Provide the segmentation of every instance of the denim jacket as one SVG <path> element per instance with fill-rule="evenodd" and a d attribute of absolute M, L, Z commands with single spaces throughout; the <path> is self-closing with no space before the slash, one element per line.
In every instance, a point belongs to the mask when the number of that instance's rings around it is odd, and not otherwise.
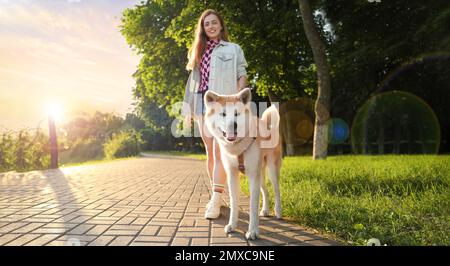
<path fill-rule="evenodd" d="M 243 51 L 239 45 L 221 40 L 219 44 L 214 49 L 212 53 L 211 59 L 209 79 L 208 88 L 216 93 L 226 95 L 238 93 L 237 80 L 243 76 L 247 75 L 246 69 L 247 63 Z M 200 73 L 198 67 L 194 67 L 189 76 L 185 90 L 184 102 L 190 106 L 192 115 L 199 115 L 204 113 L 201 93 L 197 93 L 200 83 Z M 186 111 L 182 113 L 186 115 Z"/>

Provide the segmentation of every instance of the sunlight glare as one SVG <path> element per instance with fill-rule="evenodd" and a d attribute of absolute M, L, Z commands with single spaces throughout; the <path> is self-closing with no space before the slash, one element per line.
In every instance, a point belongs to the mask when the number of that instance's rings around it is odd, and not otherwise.
<path fill-rule="evenodd" d="M 51 103 L 47 105 L 47 109 L 46 112 L 48 116 L 52 118 L 56 121 L 61 121 L 63 117 L 63 109 L 61 105 L 57 103 Z"/>

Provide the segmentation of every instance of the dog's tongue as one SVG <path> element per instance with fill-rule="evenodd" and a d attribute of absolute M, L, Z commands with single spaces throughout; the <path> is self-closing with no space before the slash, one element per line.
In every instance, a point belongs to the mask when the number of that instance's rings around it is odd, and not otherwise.
<path fill-rule="evenodd" d="M 229 141 L 235 141 L 236 139 L 236 135 L 234 134 L 229 134 L 231 135 L 227 135 L 226 139 Z"/>

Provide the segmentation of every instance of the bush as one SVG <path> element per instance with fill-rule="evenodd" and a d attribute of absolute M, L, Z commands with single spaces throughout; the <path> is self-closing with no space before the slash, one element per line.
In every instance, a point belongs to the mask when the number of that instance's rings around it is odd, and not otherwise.
<path fill-rule="evenodd" d="M 50 163 L 50 156 L 48 148 L 49 144 L 48 137 L 39 129 L 35 130 L 21 130 L 17 132 L 5 132 L 0 135 L 0 172 L 16 170 L 14 171 L 25 171 L 45 169 L 49 167 Z"/>
<path fill-rule="evenodd" d="M 128 157 L 138 155 L 140 151 L 140 146 L 142 142 L 139 134 L 135 132 L 123 132 L 114 135 L 111 140 L 107 141 L 104 146 L 104 152 L 107 159 L 119 158 L 124 157 Z"/>
<path fill-rule="evenodd" d="M 66 163 L 77 163 L 91 160 L 102 159 L 104 156 L 103 143 L 101 139 L 91 138 L 86 139 L 78 139 L 72 144 L 68 150 L 61 152 L 60 159 L 61 163 L 65 164 Z"/>

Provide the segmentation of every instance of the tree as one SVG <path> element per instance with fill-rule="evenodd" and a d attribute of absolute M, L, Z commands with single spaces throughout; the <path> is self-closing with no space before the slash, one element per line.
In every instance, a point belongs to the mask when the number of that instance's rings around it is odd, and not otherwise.
<path fill-rule="evenodd" d="M 79 140 L 86 140 L 90 138 L 96 139 L 102 141 L 104 141 L 112 137 L 112 134 L 119 131 L 123 125 L 124 122 L 122 118 L 112 113 L 103 113 L 98 111 L 93 114 L 81 114 L 73 119 L 62 127 L 66 133 L 66 138 L 69 145 Z"/>
<path fill-rule="evenodd" d="M 274 92 L 282 102 L 293 98 L 315 96 L 316 84 L 312 56 L 308 49 L 308 45 L 301 26 L 301 20 L 296 2 L 292 0 L 230 1 L 214 1 L 200 1 L 148 1 L 124 12 L 121 31 L 127 41 L 133 49 L 143 56 L 140 64 L 135 74 L 136 84 L 134 91 L 137 100 L 141 103 L 148 103 L 152 102 L 169 110 L 171 104 L 181 101 L 185 83 L 188 77 L 188 73 L 185 69 L 187 53 L 193 39 L 193 35 L 197 20 L 202 11 L 208 8 L 216 9 L 222 14 L 229 29 L 231 41 L 238 43 L 243 49 L 249 64 L 247 69 L 250 85 L 257 93 L 260 100 L 267 101 L 268 91 Z M 151 115 L 147 111 L 144 115 Z"/>
<path fill-rule="evenodd" d="M 333 86 L 331 106 L 331 114 L 335 117 L 341 117 L 351 125 L 359 108 L 370 98 L 383 92 L 398 90 L 410 92 L 424 100 L 433 110 L 439 119 L 443 140 L 449 139 L 450 125 L 450 105 L 446 104 L 450 96 L 450 59 L 449 55 L 450 39 L 450 32 L 447 25 L 450 21 L 450 7 L 447 0 L 440 0 L 424 2 L 407 0 L 370 2 L 371 1 L 349 1 L 345 0 L 327 1 L 318 2 L 318 8 L 325 16 L 332 35 L 332 42 L 327 51 L 330 60 Z M 441 147 L 441 152 L 450 151 L 450 143 L 446 142 Z M 387 134 L 384 138 L 392 138 Z"/>
<path fill-rule="evenodd" d="M 136 86 L 134 89 L 134 95 L 139 100 L 143 100 L 170 108 L 171 104 L 175 103 L 181 100 L 184 92 L 183 88 L 187 78 L 187 72 L 184 67 L 187 62 L 186 53 L 186 48 L 176 43 L 173 38 L 167 35 L 167 31 L 173 21 L 180 13 L 184 4 L 182 1 L 147 1 L 142 3 L 131 9 L 126 9 L 123 13 L 121 29 L 122 34 L 128 43 L 137 53 L 143 55 L 134 77 L 136 80 Z"/>
<path fill-rule="evenodd" d="M 318 89 L 318 94 L 315 106 L 315 119 L 314 134 L 313 157 L 315 159 L 325 159 L 327 155 L 328 137 L 328 128 L 327 123 L 329 119 L 331 85 L 330 76 L 326 53 L 325 46 L 318 33 L 315 25 L 311 8 L 308 0 L 298 0 L 303 22 L 304 29 L 312 50 L 315 63 L 317 67 Z"/>
<path fill-rule="evenodd" d="M 165 1 L 143 1 L 132 9 L 124 11 L 121 32 L 131 47 L 143 57 L 134 76 L 136 80 L 134 91 L 138 103 L 152 103 L 169 111 L 170 105 L 182 99 L 188 74 L 185 68 L 187 61 L 186 55 L 193 38 L 193 32 L 198 18 L 202 11 L 208 8 L 217 9 L 223 16 L 229 29 L 231 40 L 242 47 L 249 65 L 247 69 L 250 85 L 262 100 L 266 102 L 269 91 L 282 102 L 301 97 L 317 99 L 317 112 L 322 105 L 331 116 L 341 118 L 351 125 L 356 112 L 370 96 L 384 90 L 401 89 L 417 93 L 433 107 L 444 127 L 448 129 L 450 124 L 447 105 L 442 103 L 448 94 L 448 59 L 431 61 L 421 55 L 431 52 L 439 52 L 448 56 L 449 37 L 447 24 L 450 16 L 448 1 L 440 0 L 429 2 L 404 0 L 394 1 L 349 1 L 345 0 L 327 1 L 264 0 L 252 1 L 184 1 L 169 0 Z M 317 156 L 328 153 L 323 123 L 328 119 L 325 111 L 318 119 L 315 141 L 322 140 L 322 146 L 316 149 Z M 314 5 L 309 11 L 311 26 L 302 25 L 305 17 L 299 9 L 301 2 Z M 314 29 L 323 45 L 311 45 L 307 35 L 308 29 Z M 388 75 L 409 62 L 415 65 L 400 75 L 396 74 L 394 79 L 386 79 Z M 154 107 L 151 112 L 144 112 L 145 116 L 152 116 L 149 120 L 157 120 L 158 111 Z M 327 71 L 322 68 L 328 63 L 330 79 L 326 80 Z M 333 84 L 333 90 L 326 91 L 327 84 Z M 385 85 L 383 80 L 390 80 Z"/>

